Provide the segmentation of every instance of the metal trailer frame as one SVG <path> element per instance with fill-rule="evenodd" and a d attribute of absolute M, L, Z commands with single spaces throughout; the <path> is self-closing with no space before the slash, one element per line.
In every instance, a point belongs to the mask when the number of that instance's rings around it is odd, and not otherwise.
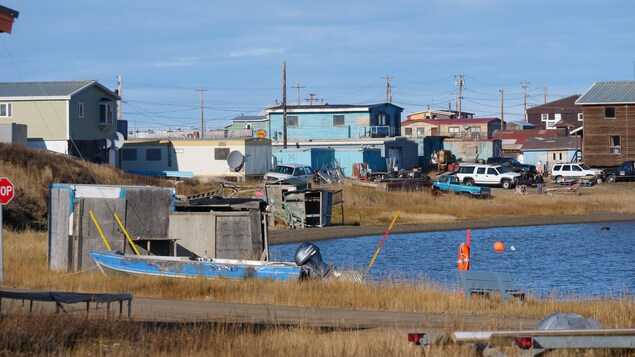
<path fill-rule="evenodd" d="M 574 330 L 539 330 L 495 331 L 456 331 L 452 337 L 455 342 L 462 343 L 486 344 L 485 355 L 502 357 L 506 355 L 496 351 L 496 347 L 507 346 L 520 347 L 522 356 L 537 356 L 548 350 L 563 349 L 635 349 L 635 329 L 576 329 Z"/>

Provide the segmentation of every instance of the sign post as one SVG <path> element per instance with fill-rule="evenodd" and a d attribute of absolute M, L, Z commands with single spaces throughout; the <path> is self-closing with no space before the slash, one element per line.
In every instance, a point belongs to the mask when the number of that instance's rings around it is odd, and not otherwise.
<path fill-rule="evenodd" d="M 0 241 L 0 284 L 4 283 L 4 265 L 3 242 L 2 228 L 3 226 L 3 220 L 2 216 L 3 206 L 7 204 L 11 201 L 14 196 L 14 185 L 8 178 L 4 177 L 0 177 Z"/>

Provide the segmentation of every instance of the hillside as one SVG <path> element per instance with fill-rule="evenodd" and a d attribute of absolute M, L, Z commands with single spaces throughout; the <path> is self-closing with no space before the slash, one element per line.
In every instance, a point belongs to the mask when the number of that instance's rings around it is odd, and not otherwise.
<path fill-rule="evenodd" d="M 49 190 L 50 185 L 54 183 L 82 184 L 123 185 L 152 185 L 164 187 L 171 187 L 175 185 L 172 181 L 162 179 L 129 174 L 108 165 L 101 165 L 83 161 L 69 156 L 52 153 L 19 145 L 0 143 L 0 175 L 9 178 L 15 186 L 15 195 L 12 201 L 3 208 L 3 222 L 5 226 L 16 230 L 31 229 L 40 231 L 48 229 L 48 212 Z M 177 192 L 183 194 L 188 194 L 206 189 L 191 181 L 183 181 L 178 185 Z"/>

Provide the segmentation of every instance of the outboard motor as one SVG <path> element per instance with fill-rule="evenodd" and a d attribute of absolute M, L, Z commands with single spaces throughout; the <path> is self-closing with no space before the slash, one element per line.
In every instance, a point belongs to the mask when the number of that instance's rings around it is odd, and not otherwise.
<path fill-rule="evenodd" d="M 301 267 L 301 279 L 306 278 L 318 277 L 325 278 L 329 276 L 333 268 L 324 263 L 321 256 L 319 247 L 311 243 L 305 242 L 300 245 L 296 250 L 294 257 L 294 260 L 297 265 Z"/>

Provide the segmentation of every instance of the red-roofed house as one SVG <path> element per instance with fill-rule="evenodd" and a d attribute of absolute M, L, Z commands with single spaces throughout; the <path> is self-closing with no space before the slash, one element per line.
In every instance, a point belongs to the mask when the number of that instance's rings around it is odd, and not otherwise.
<path fill-rule="evenodd" d="M 490 139 L 496 130 L 500 130 L 501 126 L 501 121 L 497 118 L 459 118 L 455 119 L 441 119 L 433 120 L 429 119 L 419 120 L 407 120 L 402 123 L 403 135 L 411 138 L 415 137 L 440 136 L 467 139 Z"/>
<path fill-rule="evenodd" d="M 558 134 L 556 130 L 540 130 L 505 130 L 496 132 L 493 137 L 495 139 L 501 140 L 502 144 L 502 152 L 499 156 L 516 156 L 522 152 L 521 148 L 528 139 L 536 137 L 554 137 Z"/>

